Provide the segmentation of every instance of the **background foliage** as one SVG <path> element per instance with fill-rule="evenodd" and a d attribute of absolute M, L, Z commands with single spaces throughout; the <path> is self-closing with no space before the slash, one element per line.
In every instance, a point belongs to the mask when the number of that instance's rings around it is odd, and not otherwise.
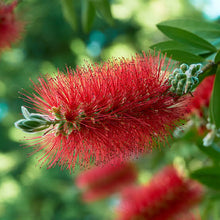
<path fill-rule="evenodd" d="M 29 79 L 35 80 L 40 74 L 54 74 L 57 68 L 64 70 L 66 65 L 73 67 L 84 64 L 84 60 L 90 60 L 96 62 L 104 61 L 112 57 L 122 56 L 127 57 L 142 51 L 148 51 L 150 46 L 155 47 L 163 52 L 171 53 L 178 57 L 181 50 L 182 62 L 189 63 L 189 54 L 196 60 L 192 62 L 200 62 L 216 53 L 212 46 L 206 42 L 200 41 L 193 34 L 201 34 L 197 37 L 203 37 L 199 26 L 184 30 L 179 29 L 179 24 L 160 23 L 165 20 L 185 18 L 193 18 L 201 21 L 205 21 L 201 11 L 196 9 L 189 1 L 181 0 L 139 0 L 135 1 L 115 0 L 110 1 L 110 5 L 103 1 L 104 5 L 100 5 L 100 1 L 75 1 L 74 6 L 70 0 L 23 0 L 19 5 L 18 10 L 20 14 L 27 23 L 26 32 L 22 41 L 11 49 L 1 54 L 0 63 L 0 191 L 0 219 L 7 220 L 15 219 L 20 220 L 58 220 L 83 219 L 87 220 L 110 219 L 114 216 L 113 209 L 117 202 L 117 195 L 107 200 L 87 205 L 80 200 L 80 193 L 74 184 L 74 177 L 77 173 L 70 175 L 68 171 L 61 171 L 59 167 L 47 171 L 45 167 L 39 168 L 36 158 L 26 156 L 32 149 L 25 149 L 21 146 L 24 133 L 13 126 L 14 122 L 21 118 L 20 107 L 23 103 L 23 99 L 18 99 L 21 88 L 31 91 Z M 137 163 L 140 169 L 139 182 L 144 183 L 158 170 L 166 164 L 175 162 L 195 178 L 200 178 L 203 182 L 208 179 L 203 177 L 208 173 L 209 177 L 215 180 L 219 178 L 219 170 L 217 169 L 207 172 L 207 168 L 202 169 L 203 166 L 211 166 L 219 163 L 219 156 L 217 152 L 203 147 L 201 137 L 192 129 L 183 138 L 171 140 L 171 146 L 164 147 L 160 152 L 156 151 L 140 159 Z M 215 219 L 220 215 L 218 211 L 220 194 L 216 189 L 220 183 L 212 180 L 213 190 L 209 193 L 201 207 L 204 219 Z M 208 42 L 215 42 L 214 36 L 219 36 L 210 25 L 209 29 L 213 31 L 211 36 L 205 36 Z M 182 45 L 193 40 L 198 43 L 196 49 L 188 48 Z M 155 27 L 159 22 L 158 27 L 167 37 Z M 189 36 L 183 40 L 180 36 Z M 207 25 L 200 23 L 202 28 Z M 214 45 L 220 45 L 217 40 Z M 76 12 L 71 14 L 70 9 Z"/>

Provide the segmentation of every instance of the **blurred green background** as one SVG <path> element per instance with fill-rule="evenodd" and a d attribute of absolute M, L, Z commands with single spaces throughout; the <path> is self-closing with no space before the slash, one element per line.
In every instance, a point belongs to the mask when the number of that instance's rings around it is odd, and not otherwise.
<path fill-rule="evenodd" d="M 0 55 L 0 220 L 89 220 L 114 219 L 113 207 L 117 204 L 117 197 L 91 204 L 84 204 L 80 198 L 80 193 L 74 184 L 74 173 L 69 175 L 69 171 L 62 170 L 58 167 L 48 170 L 43 165 L 42 169 L 37 163 L 36 155 L 27 157 L 32 150 L 22 146 L 25 134 L 14 127 L 14 122 L 21 118 L 20 108 L 24 103 L 17 91 L 27 90 L 32 91 L 29 79 L 35 80 L 41 74 L 55 74 L 57 68 L 64 70 L 66 66 L 76 67 L 83 64 L 85 60 L 96 62 L 105 61 L 112 57 L 117 57 L 121 56 L 128 57 L 142 51 L 148 51 L 150 45 L 162 41 L 165 37 L 156 29 L 156 24 L 164 20 L 180 18 L 193 18 L 205 20 L 210 19 L 217 19 L 218 11 L 214 17 L 214 10 L 210 16 L 209 9 L 212 1 L 166 0 L 110 0 L 111 10 L 115 25 L 109 25 L 101 15 L 97 14 L 90 32 L 84 33 L 81 23 L 81 1 L 76 1 L 75 6 L 78 30 L 73 30 L 62 14 L 61 0 L 22 0 L 17 10 L 22 19 L 26 21 L 26 29 L 23 39 L 11 49 L 4 52 Z M 155 170 L 164 165 L 173 162 L 187 166 L 198 167 L 202 162 L 203 156 L 193 144 L 184 140 L 174 143 L 174 147 L 149 155 L 138 162 L 141 167 L 139 181 L 141 183 L 146 182 Z M 215 9 L 220 7 L 214 6 Z"/>

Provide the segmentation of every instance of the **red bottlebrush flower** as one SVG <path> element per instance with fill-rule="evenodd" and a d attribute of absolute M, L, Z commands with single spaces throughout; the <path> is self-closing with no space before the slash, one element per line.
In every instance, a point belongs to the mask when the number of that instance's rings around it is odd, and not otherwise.
<path fill-rule="evenodd" d="M 118 211 L 118 219 L 123 220 L 131 220 L 135 219 L 142 220 L 168 220 L 193 219 L 194 216 L 189 213 L 189 210 L 198 203 L 201 199 L 203 195 L 203 189 L 201 185 L 197 182 L 193 180 L 183 178 L 173 167 L 169 166 L 161 171 L 152 178 L 148 185 L 135 188 L 126 189 L 122 194 L 122 200 L 119 206 Z M 188 216 L 189 218 L 185 218 Z"/>
<path fill-rule="evenodd" d="M 211 76 L 206 77 L 198 86 L 193 94 L 194 97 L 191 100 L 191 102 L 189 106 L 189 111 L 195 113 L 201 117 L 203 117 L 204 113 L 204 108 L 207 108 L 209 105 L 210 100 L 212 92 L 213 87 L 214 85 L 215 75 L 211 75 Z"/>
<path fill-rule="evenodd" d="M 89 166 L 92 160 L 96 165 L 106 163 L 113 159 L 125 160 L 131 157 L 135 157 L 142 153 L 147 152 L 158 144 L 167 140 L 167 137 L 171 134 L 170 130 L 174 128 L 178 120 L 183 117 L 186 109 L 181 98 L 177 100 L 169 90 L 170 86 L 167 77 L 167 71 L 169 66 L 165 65 L 165 59 L 158 56 L 144 55 L 142 56 L 137 55 L 130 60 L 122 58 L 106 62 L 102 65 L 95 64 L 82 67 L 78 67 L 75 71 L 68 69 L 66 74 L 59 71 L 56 77 L 47 76 L 39 78 L 39 83 L 34 84 L 35 93 L 32 95 L 26 95 L 29 101 L 33 102 L 37 111 L 45 115 L 48 115 L 53 122 L 53 126 L 49 132 L 42 136 L 37 137 L 32 145 L 35 145 L 37 151 L 42 151 L 43 156 L 40 161 L 43 163 L 48 160 L 47 164 L 49 168 L 58 163 L 60 166 L 66 166 L 70 169 L 74 169 L 76 163 L 82 166 Z"/>
<path fill-rule="evenodd" d="M 12 3 L 7 5 L 5 4 L 1 1 L 0 4 L 0 50 L 4 49 L 11 46 L 11 42 L 12 43 L 20 39 L 21 35 L 20 37 L 21 32 L 23 32 L 23 28 L 24 24 L 15 17 L 14 10 L 17 5 L 17 1 L 12 2 Z"/>
<path fill-rule="evenodd" d="M 84 201 L 89 202 L 97 200 L 108 196 L 120 190 L 124 187 L 130 184 L 134 183 L 137 177 L 137 171 L 134 165 L 134 164 L 127 162 L 121 163 L 117 161 L 106 165 L 102 167 L 96 167 L 82 173 L 76 178 L 76 184 L 79 188 L 84 189 L 83 198 Z"/>

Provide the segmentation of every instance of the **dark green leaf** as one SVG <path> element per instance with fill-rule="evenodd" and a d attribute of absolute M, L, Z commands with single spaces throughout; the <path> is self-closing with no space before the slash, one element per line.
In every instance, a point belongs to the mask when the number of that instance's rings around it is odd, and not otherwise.
<path fill-rule="evenodd" d="M 159 24 L 159 25 L 163 25 L 175 27 L 180 27 L 190 31 L 197 30 L 219 30 L 220 32 L 220 25 L 217 23 L 203 21 L 199 20 L 185 19 L 175 19 L 177 20 L 172 20 L 164 21 L 160 23 Z"/>
<path fill-rule="evenodd" d="M 166 21 L 159 23 L 159 25 L 163 25 L 180 28 L 181 26 L 181 29 L 187 30 L 203 38 L 212 40 L 220 38 L 220 25 L 217 23 L 201 21 L 201 20 L 182 19 L 178 19 L 176 20 L 172 20 Z"/>
<path fill-rule="evenodd" d="M 85 33 L 86 31 L 86 33 L 90 31 L 95 18 L 95 9 L 93 3 L 89 0 L 82 0 L 82 27 L 84 31 Z"/>
<path fill-rule="evenodd" d="M 200 31 L 195 31 L 194 33 L 199 36 L 203 38 L 212 41 L 210 40 L 215 40 L 220 38 L 220 30 L 209 30 L 203 31 L 205 30 L 198 30 Z"/>
<path fill-rule="evenodd" d="M 114 22 L 113 18 L 112 16 L 110 4 L 108 0 L 91 0 L 93 3 L 97 12 L 100 13 L 100 14 L 111 26 Z"/>
<path fill-rule="evenodd" d="M 218 51 L 215 57 L 215 63 L 219 63 L 220 61 L 220 51 Z"/>
<path fill-rule="evenodd" d="M 211 99 L 209 111 L 210 116 L 211 120 L 211 122 L 215 124 L 217 128 L 220 128 L 220 96 L 219 98 L 220 90 L 220 66 L 219 64 L 216 73 L 215 79 L 214 86 Z"/>
<path fill-rule="evenodd" d="M 188 46 L 184 45 L 186 44 L 181 43 L 171 40 L 170 41 L 166 41 L 155 44 L 150 47 L 152 49 L 156 48 L 156 50 L 158 50 L 162 52 L 169 50 L 179 50 L 189 52 L 197 55 L 200 54 L 208 52 L 206 51 L 208 50 L 198 49 L 200 48 L 195 48 Z"/>
<path fill-rule="evenodd" d="M 218 151 L 214 143 L 213 145 L 212 145 L 208 147 L 204 147 L 203 144 L 199 144 L 198 147 L 201 151 L 212 159 L 217 162 L 220 161 L 220 151 Z"/>
<path fill-rule="evenodd" d="M 189 64 L 202 62 L 205 60 L 201 57 L 188 52 L 179 50 L 174 50 L 170 49 L 172 50 L 166 50 L 162 51 L 162 53 L 166 53 L 169 58 L 170 56 L 173 60 L 180 61 L 180 62 Z"/>
<path fill-rule="evenodd" d="M 73 30 L 77 30 L 77 19 L 75 13 L 74 4 L 74 0 L 61 0 L 63 14 L 68 23 L 70 24 L 73 29 Z"/>
<path fill-rule="evenodd" d="M 220 39 L 217 40 L 211 43 L 215 46 L 215 47 L 219 49 L 220 47 Z"/>
<path fill-rule="evenodd" d="M 220 167 L 218 166 L 214 166 L 216 167 L 207 167 L 199 169 L 195 171 L 190 174 L 190 177 L 197 180 L 198 181 L 211 188 L 218 190 L 220 190 Z"/>
<path fill-rule="evenodd" d="M 178 42 L 188 45 L 192 47 L 197 48 L 204 50 L 211 51 L 216 51 L 216 48 L 211 44 L 209 42 L 190 32 L 179 28 L 163 25 L 159 24 L 158 27 L 162 32 L 170 38 Z"/>

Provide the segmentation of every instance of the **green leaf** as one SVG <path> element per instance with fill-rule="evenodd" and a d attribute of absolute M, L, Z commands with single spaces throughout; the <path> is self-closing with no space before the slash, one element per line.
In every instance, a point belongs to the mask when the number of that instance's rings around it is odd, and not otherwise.
<path fill-rule="evenodd" d="M 220 30 L 209 30 L 203 31 L 205 30 L 198 30 L 200 31 L 195 31 L 195 34 L 203 38 L 211 41 L 212 39 L 212 41 L 218 39 L 220 39 Z"/>
<path fill-rule="evenodd" d="M 220 92 L 220 65 L 218 65 L 215 78 L 214 86 L 211 99 L 209 110 L 210 117 L 211 119 L 211 123 L 214 123 L 216 126 L 216 128 L 220 128 L 220 100 L 219 96 Z"/>
<path fill-rule="evenodd" d="M 218 149 L 216 145 L 214 144 L 212 144 L 212 145 L 208 147 L 204 147 L 202 143 L 201 142 L 198 146 L 199 149 L 205 154 L 215 161 L 218 162 L 220 161 L 220 151 L 216 150 Z"/>
<path fill-rule="evenodd" d="M 188 45 L 192 47 L 197 48 L 204 50 L 215 52 L 216 50 L 216 48 L 211 44 L 207 41 L 200 37 L 196 35 L 191 32 L 178 28 L 164 25 L 158 24 L 157 27 L 166 35 L 170 38 L 178 42 Z"/>
<path fill-rule="evenodd" d="M 201 57 L 185 51 L 178 50 L 174 50 L 170 49 L 172 50 L 166 50 L 162 51 L 162 53 L 166 53 L 168 57 L 170 57 L 174 60 L 179 61 L 183 63 L 191 64 L 194 63 L 204 62 L 204 59 Z"/>
<path fill-rule="evenodd" d="M 205 53 L 208 51 L 206 50 L 201 49 L 197 48 L 194 48 L 186 45 L 182 43 L 181 43 L 171 40 L 167 41 L 165 41 L 155 44 L 150 47 L 152 49 L 156 48 L 156 50 L 158 50 L 162 52 L 169 50 L 179 50 L 189 52 L 197 55 L 200 54 Z"/>
<path fill-rule="evenodd" d="M 214 166 L 216 167 L 207 167 L 199 169 L 191 173 L 190 176 L 191 178 L 195 179 L 205 185 L 211 188 L 218 190 L 220 190 L 220 167 L 218 166 Z"/>
<path fill-rule="evenodd" d="M 219 63 L 220 61 L 220 51 L 218 51 L 215 57 L 215 63 Z"/>
<path fill-rule="evenodd" d="M 181 29 L 187 30 L 203 38 L 212 40 L 220 38 L 220 25 L 217 23 L 203 21 L 199 20 L 185 19 L 178 19 L 176 20 L 170 20 L 159 23 L 159 25 L 163 25 L 180 28 L 181 26 Z"/>
<path fill-rule="evenodd" d="M 71 26 L 74 29 L 72 30 L 77 30 L 77 17 L 76 19 L 74 4 L 73 5 L 74 0 L 61 0 L 61 2 L 63 14 L 66 20 Z"/>
<path fill-rule="evenodd" d="M 111 25 L 113 25 L 114 21 L 112 16 L 110 4 L 108 0 L 91 0 L 93 3 L 97 12 L 100 13 L 101 16 Z"/>
<path fill-rule="evenodd" d="M 185 19 L 175 19 L 177 20 L 172 20 L 164 21 L 160 23 L 159 24 L 159 25 L 163 25 L 175 27 L 179 27 L 183 28 L 187 30 L 193 31 L 194 30 L 220 30 L 220 25 L 218 23 L 202 21 L 201 20 Z"/>
<path fill-rule="evenodd" d="M 88 33 L 90 31 L 95 18 L 95 9 L 93 3 L 89 0 L 82 0 L 82 15 L 81 13 L 82 19 L 82 27 L 84 32 Z"/>

